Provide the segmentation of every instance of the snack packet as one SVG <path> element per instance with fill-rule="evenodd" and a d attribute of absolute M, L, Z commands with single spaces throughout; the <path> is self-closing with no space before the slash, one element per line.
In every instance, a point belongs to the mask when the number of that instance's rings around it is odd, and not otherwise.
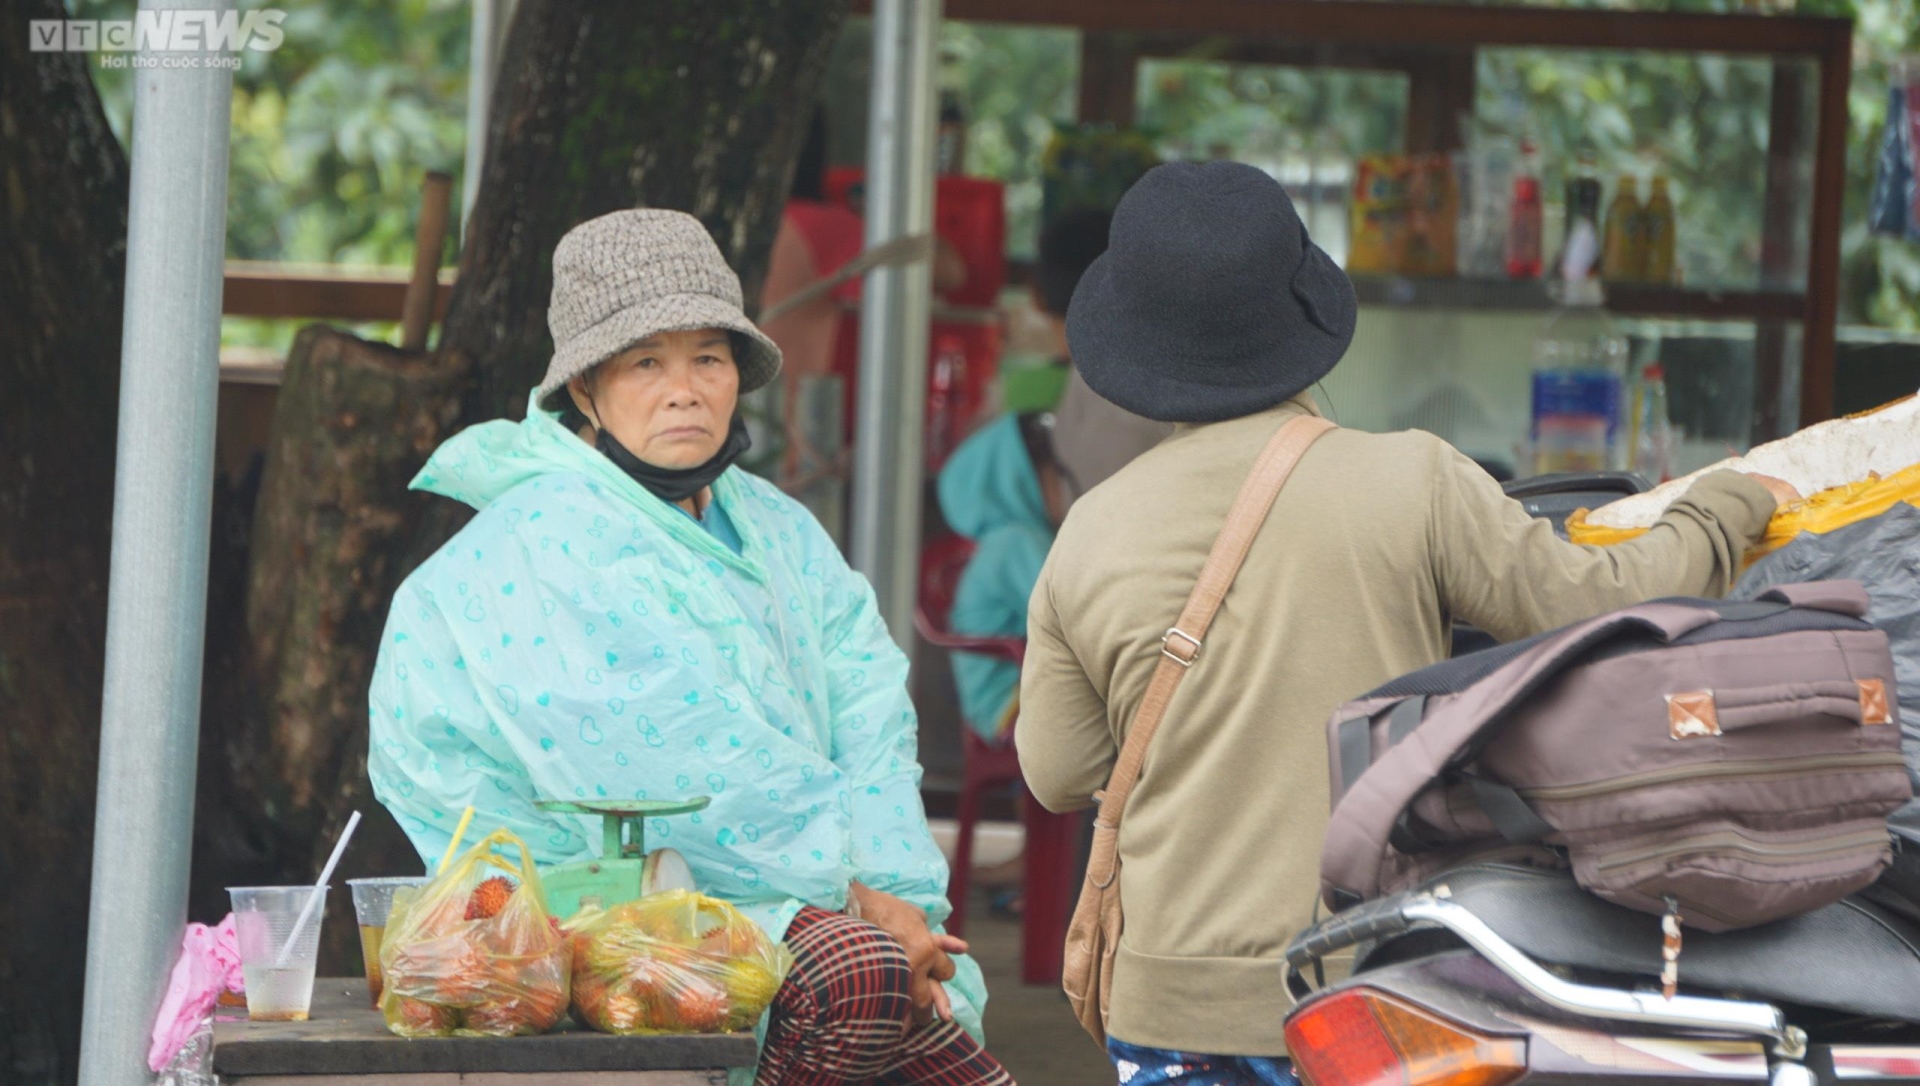
<path fill-rule="evenodd" d="M 573 938 L 572 1006 L 575 1018 L 594 1029 L 614 1034 L 705 1033 L 751 1029 L 771 1002 L 794 959 L 785 946 L 773 943 L 756 924 L 725 902 L 688 891 L 674 889 L 605 910 L 586 909 L 566 925 Z"/>
<path fill-rule="evenodd" d="M 455 1034 L 499 1036 L 537 1034 L 552 1028 L 566 1014 L 569 992 L 568 940 L 548 912 L 535 864 L 522 840 L 503 828 L 477 843 L 427 886 L 397 891 L 379 955 L 386 982 L 380 1008 L 390 1031 L 407 1038 Z M 517 867 L 492 852 L 503 845 L 519 849 L 520 863 Z"/>
<path fill-rule="evenodd" d="M 1347 260 L 1348 273 L 1360 275 L 1392 275 L 1400 273 L 1407 258 L 1409 201 L 1413 174 L 1412 159 L 1403 155 L 1372 154 L 1363 156 L 1358 160 L 1350 209 L 1351 237 Z"/>

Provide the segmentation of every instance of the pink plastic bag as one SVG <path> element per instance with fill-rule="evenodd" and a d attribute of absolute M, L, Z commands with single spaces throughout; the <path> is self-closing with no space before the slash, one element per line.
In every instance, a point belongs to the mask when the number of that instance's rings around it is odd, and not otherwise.
<path fill-rule="evenodd" d="M 174 968 L 154 1026 L 149 1054 L 149 1068 L 156 1073 L 163 1071 L 212 1012 L 222 991 L 244 992 L 245 986 L 232 913 L 213 929 L 201 924 L 188 924 L 184 934 L 181 954 Z"/>

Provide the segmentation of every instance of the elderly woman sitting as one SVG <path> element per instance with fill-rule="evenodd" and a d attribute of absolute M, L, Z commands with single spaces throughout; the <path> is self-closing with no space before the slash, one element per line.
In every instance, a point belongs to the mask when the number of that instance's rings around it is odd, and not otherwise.
<path fill-rule="evenodd" d="M 557 351 L 523 421 L 475 425 L 440 447 L 412 485 L 475 506 L 475 519 L 407 579 L 395 597 L 371 691 L 370 775 L 376 792 L 427 859 L 439 856 L 463 807 L 474 805 L 477 826 L 511 828 L 547 863 L 593 856 L 599 830 L 577 817 L 538 810 L 537 800 L 711 798 L 704 813 L 649 824 L 649 835 L 685 853 L 702 890 L 735 903 L 797 956 L 769 1014 L 757 1083 L 1011 1083 L 977 1040 L 985 989 L 963 943 L 941 933 L 947 872 L 920 805 L 915 713 L 906 691 L 907 660 L 890 639 L 869 590 L 810 514 L 771 485 L 730 466 L 749 445 L 737 398 L 776 379 L 780 352 L 742 313 L 739 282 L 698 220 L 675 211 L 639 210 L 613 213 L 573 229 L 556 248 L 550 322 Z"/>

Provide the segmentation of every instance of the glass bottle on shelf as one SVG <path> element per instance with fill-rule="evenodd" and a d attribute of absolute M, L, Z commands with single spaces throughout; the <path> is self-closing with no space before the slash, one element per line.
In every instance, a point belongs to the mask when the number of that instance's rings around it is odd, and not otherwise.
<path fill-rule="evenodd" d="M 1508 277 L 1515 279 L 1533 279 L 1541 276 L 1543 269 L 1540 247 L 1540 236 L 1542 229 L 1542 210 L 1538 179 L 1530 177 L 1520 177 L 1515 181 L 1513 202 L 1511 206 L 1506 247 Z"/>
<path fill-rule="evenodd" d="M 1510 209 L 1506 245 L 1506 269 L 1508 277 L 1514 279 L 1535 279 L 1543 274 L 1542 244 L 1543 212 L 1538 153 L 1531 141 L 1523 141 L 1520 150 L 1520 163 L 1513 181 L 1513 197 Z"/>
<path fill-rule="evenodd" d="M 926 471 L 936 473 L 957 445 L 961 437 L 962 420 L 957 417 L 968 368 L 964 342 L 954 335 L 942 335 L 936 340 L 934 361 L 928 387 L 928 412 L 926 428 Z"/>
<path fill-rule="evenodd" d="M 1600 283 L 1597 279 L 1565 277 L 1556 292 L 1559 303 L 1535 339 L 1531 394 L 1533 470 L 1538 474 L 1625 468 L 1628 458 L 1622 432 L 1624 388 L 1628 367 L 1628 343 L 1604 308 Z M 1570 252 L 1566 267 L 1575 267 L 1592 259 L 1590 239 L 1587 252 Z"/>
<path fill-rule="evenodd" d="M 1601 263 L 1603 278 L 1611 282 L 1634 282 L 1644 280 L 1645 254 L 1643 212 L 1637 193 L 1637 182 L 1633 176 L 1623 175 L 1618 180 L 1616 194 L 1607 212 Z"/>
<path fill-rule="evenodd" d="M 1348 203 L 1351 193 L 1354 169 L 1352 160 L 1343 150 L 1336 135 L 1324 129 L 1313 138 L 1310 153 L 1311 179 L 1309 185 L 1311 199 L 1306 221 L 1310 237 L 1338 264 L 1345 267 L 1349 247 L 1350 213 Z"/>
<path fill-rule="evenodd" d="M 1565 187 L 1565 232 L 1563 237 L 1560 264 L 1565 275 L 1577 273 L 1580 278 L 1591 277 L 1596 270 L 1589 260 L 1584 267 L 1570 271 L 1565 269 L 1566 257 L 1575 247 L 1575 238 L 1583 231 L 1594 238 L 1599 236 L 1602 187 L 1597 175 L 1591 154 L 1582 154 Z"/>
<path fill-rule="evenodd" d="M 958 91 L 952 88 L 941 91 L 936 134 L 936 172 L 941 175 L 956 175 L 964 173 L 967 135 L 967 121 Z"/>
<path fill-rule="evenodd" d="M 1664 382 L 1664 366 L 1657 360 L 1643 367 L 1633 385 L 1629 415 L 1628 447 L 1630 451 L 1630 469 L 1656 484 L 1672 479 L 1672 426 L 1669 418 L 1667 391 Z"/>
<path fill-rule="evenodd" d="M 1516 153 L 1512 140 L 1473 125 L 1470 117 L 1461 120 L 1469 136 L 1461 176 L 1461 273 L 1470 277 L 1496 280 L 1506 277 L 1506 243 L 1513 189 Z"/>
<path fill-rule="evenodd" d="M 1642 262 L 1642 278 L 1649 283 L 1668 285 L 1674 281 L 1676 220 L 1675 210 L 1669 193 L 1667 177 L 1654 176 L 1649 197 L 1641 214 L 1643 255 Z"/>

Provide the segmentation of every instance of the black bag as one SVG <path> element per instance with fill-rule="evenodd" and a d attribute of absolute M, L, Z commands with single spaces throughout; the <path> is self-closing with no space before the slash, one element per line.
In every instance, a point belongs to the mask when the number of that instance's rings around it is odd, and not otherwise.
<path fill-rule="evenodd" d="M 1887 634 L 1894 661 L 1900 707 L 1903 756 L 1920 795 L 1920 508 L 1902 503 L 1880 515 L 1822 535 L 1805 533 L 1752 566 L 1729 595 L 1735 599 L 1754 599 L 1778 584 L 1845 578 L 1863 583 L 1871 599 L 1867 619 Z M 1896 846 L 1893 862 L 1877 883 L 1861 895 L 1920 922 L 1920 798 L 1888 817 Z"/>

